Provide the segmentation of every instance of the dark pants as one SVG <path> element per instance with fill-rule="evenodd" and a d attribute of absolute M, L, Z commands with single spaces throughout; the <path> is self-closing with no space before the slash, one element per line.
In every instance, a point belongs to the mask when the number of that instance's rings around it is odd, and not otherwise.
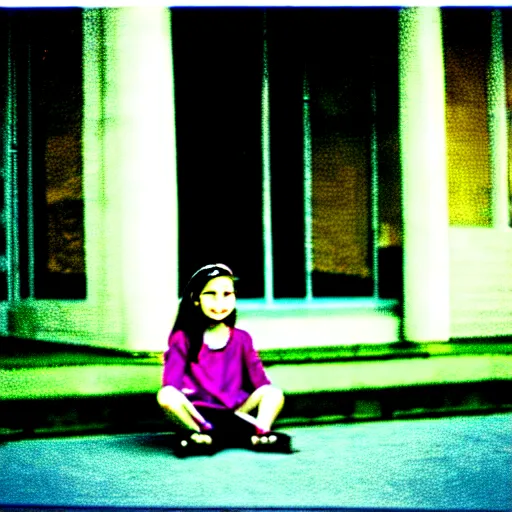
<path fill-rule="evenodd" d="M 205 407 L 197 407 L 197 409 L 206 420 L 213 425 L 212 435 L 222 444 L 232 446 L 246 446 L 250 441 L 251 436 L 256 433 L 255 426 L 242 419 L 237 416 L 230 410 L 222 410 Z"/>

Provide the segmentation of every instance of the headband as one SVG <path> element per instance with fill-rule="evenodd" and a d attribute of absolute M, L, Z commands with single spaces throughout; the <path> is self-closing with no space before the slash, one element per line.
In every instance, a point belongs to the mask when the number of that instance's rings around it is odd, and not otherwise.
<path fill-rule="evenodd" d="M 225 270 L 223 271 L 228 272 L 229 275 L 233 276 L 233 273 L 231 269 L 225 265 L 220 263 L 216 264 L 210 264 L 203 267 L 198 270 L 194 273 L 190 279 L 191 281 L 197 275 L 201 272 L 206 271 L 204 270 L 212 269 L 210 273 L 209 271 L 207 274 L 210 278 L 222 273 L 219 269 Z"/>

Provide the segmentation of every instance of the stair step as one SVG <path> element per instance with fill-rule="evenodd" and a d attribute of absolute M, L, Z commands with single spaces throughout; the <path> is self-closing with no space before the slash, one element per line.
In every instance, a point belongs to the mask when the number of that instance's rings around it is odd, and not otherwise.
<path fill-rule="evenodd" d="M 405 387 L 401 386 L 390 388 L 293 394 L 287 396 L 284 408 L 276 424 L 277 428 L 292 425 L 400 419 L 404 418 L 475 414 L 512 411 L 512 380 L 498 380 L 484 382 L 441 384 Z M 0 441 L 31 438 L 99 434 L 171 431 L 172 427 L 165 419 L 152 394 L 144 393 L 117 397 L 86 397 L 70 400 L 39 400 L 2 402 L 0 409 Z"/>

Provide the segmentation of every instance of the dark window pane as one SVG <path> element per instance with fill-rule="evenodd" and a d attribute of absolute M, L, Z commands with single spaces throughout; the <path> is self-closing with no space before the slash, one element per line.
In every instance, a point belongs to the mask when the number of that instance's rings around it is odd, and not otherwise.
<path fill-rule="evenodd" d="M 179 219 L 179 283 L 181 291 L 193 272 L 205 264 L 219 262 L 229 265 L 240 278 L 239 297 L 261 297 L 263 293 L 263 263 L 261 157 L 261 125 L 262 11 L 247 9 L 172 9 L 172 22 L 176 112 Z"/>
<path fill-rule="evenodd" d="M 6 231 L 4 223 L 0 224 L 0 258 L 3 258 L 7 256 L 7 246 Z M 0 266 L 0 273 L 3 273 L 5 269 L 4 265 Z"/>
<path fill-rule="evenodd" d="M 401 187 L 400 150 L 398 130 L 399 109 L 398 104 L 398 37 L 398 9 L 383 9 L 375 12 L 372 29 L 377 22 L 382 22 L 374 44 L 371 57 L 375 84 L 375 119 L 378 166 L 378 205 L 379 227 L 378 258 L 378 293 L 380 298 L 390 298 L 401 299 L 403 294 L 402 199 Z"/>
<path fill-rule="evenodd" d="M 304 297 L 305 290 L 304 251 L 303 166 L 303 136 L 302 117 L 303 101 L 302 97 L 304 66 L 304 21 L 303 10 L 279 9 L 268 9 L 266 23 L 267 27 L 270 100 L 270 131 L 272 230 L 274 277 L 274 293 L 276 298 Z"/>
<path fill-rule="evenodd" d="M 508 187 L 509 209 L 509 226 L 512 227 L 512 166 L 510 163 L 512 160 L 512 9 L 510 8 L 501 8 L 503 27 L 503 44 L 505 65 L 506 87 L 506 97 L 508 128 L 508 157 L 509 161 L 508 170 Z"/>
<path fill-rule="evenodd" d="M 312 113 L 311 122 L 313 157 L 313 184 L 314 296 L 341 296 L 372 295 L 371 266 L 371 234 L 369 230 L 371 219 L 370 201 L 371 183 L 370 150 L 371 120 L 371 86 L 372 74 L 370 58 L 373 40 L 369 29 L 372 10 L 336 9 L 327 11 L 315 11 L 315 15 L 311 21 L 312 33 L 308 46 L 308 73 L 310 80 Z"/>
<path fill-rule="evenodd" d="M 261 208 L 261 55 L 263 22 L 266 28 L 270 95 L 270 155 L 274 292 L 276 298 L 305 297 L 303 80 L 306 72 L 310 84 L 313 178 L 314 296 L 371 296 L 373 292 L 373 235 L 371 227 L 371 139 L 373 122 L 379 135 L 377 148 L 378 158 L 383 160 L 381 183 L 390 199 L 380 198 L 379 207 L 386 210 L 383 220 L 400 243 L 400 182 L 397 135 L 398 99 L 398 9 L 303 9 L 269 8 L 257 10 L 201 10 L 173 9 L 173 44 L 175 59 L 176 109 L 180 222 L 180 287 L 184 286 L 189 276 L 199 266 L 215 260 L 230 262 L 241 275 L 247 269 L 253 270 L 246 298 L 263 295 Z M 254 249 L 252 256 L 234 243 L 228 248 L 204 219 L 208 217 L 202 204 L 222 194 L 221 188 L 233 192 L 238 176 L 230 161 L 244 147 L 252 157 L 245 167 L 244 179 L 249 191 L 238 211 L 247 214 L 246 233 L 235 236 Z M 373 91 L 382 106 L 374 114 L 371 100 Z M 231 155 L 226 154 L 226 139 L 237 142 Z M 388 281 L 400 288 L 397 275 L 390 271 Z M 216 97 L 217 102 L 211 103 L 208 93 Z M 237 134 L 232 134 L 233 125 L 238 125 Z M 243 111 L 243 121 L 235 116 Z"/>
<path fill-rule="evenodd" d="M 17 77 L 18 135 L 20 142 L 18 168 L 20 211 L 19 225 L 22 296 L 27 296 L 28 269 L 29 203 L 33 201 L 35 244 L 35 293 L 37 298 L 85 298 L 85 272 L 83 218 L 81 140 L 82 108 L 82 9 L 30 9 L 13 11 L 12 20 L 14 53 Z M 33 173 L 33 198 L 28 196 L 29 170 Z"/>
<path fill-rule="evenodd" d="M 8 296 L 8 291 L 7 274 L 1 271 L 0 276 L 0 301 L 4 301 L 7 300 Z"/>
<path fill-rule="evenodd" d="M 400 190 L 399 170 L 396 147 L 398 103 L 397 57 L 398 47 L 398 9 L 354 9 L 348 8 L 314 9 L 268 9 L 268 23 L 271 99 L 271 130 L 275 289 L 277 297 L 302 297 L 305 292 L 304 258 L 303 157 L 303 79 L 307 76 L 310 92 L 310 117 L 312 142 L 313 220 L 313 292 L 315 296 L 371 296 L 373 292 L 373 237 L 371 225 L 371 139 L 373 122 L 379 138 L 377 150 L 383 142 L 394 151 L 385 161 L 386 186 L 396 192 Z M 401 229 L 399 206 L 398 213 L 388 214 L 387 222 L 392 222 L 396 231 Z M 383 107 L 374 113 L 372 109 L 372 92 Z M 394 205 L 382 201 L 380 206 L 391 210 Z"/>
<path fill-rule="evenodd" d="M 487 97 L 487 73 L 490 48 L 490 9 L 464 8 L 443 8 L 442 12 L 446 87 L 446 115 L 447 155 L 449 186 L 449 207 L 450 225 L 490 226 L 492 221 L 491 216 L 491 194 Z"/>

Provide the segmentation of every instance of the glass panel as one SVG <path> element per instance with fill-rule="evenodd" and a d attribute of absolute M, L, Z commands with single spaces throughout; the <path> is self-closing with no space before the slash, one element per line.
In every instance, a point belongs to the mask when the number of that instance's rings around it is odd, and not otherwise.
<path fill-rule="evenodd" d="M 506 95 L 508 127 L 508 157 L 509 211 L 509 226 L 512 227 L 512 9 L 510 8 L 501 8 L 503 25 L 503 38 L 506 84 Z"/>
<path fill-rule="evenodd" d="M 222 262 L 230 266 L 239 277 L 239 297 L 244 298 L 263 297 L 262 186 L 261 127 L 262 39 L 262 11 L 249 9 L 184 9 L 172 9 L 172 20 L 176 113 L 179 219 L 179 285 L 181 291 L 193 272 L 203 265 L 214 262 Z"/>
<path fill-rule="evenodd" d="M 449 212 L 451 225 L 482 226 L 490 226 L 492 222 L 488 124 L 487 115 L 486 77 L 490 47 L 490 10 L 473 8 L 442 8 L 446 79 L 446 108 L 447 154 L 449 185 Z"/>
<path fill-rule="evenodd" d="M 269 46 L 271 115 L 271 138 L 275 288 L 276 297 L 305 297 L 303 178 L 303 80 L 306 72 L 310 90 L 310 119 L 312 136 L 313 248 L 313 296 L 371 296 L 373 292 L 372 265 L 371 192 L 372 83 L 375 79 L 376 95 L 382 108 L 377 110 L 376 130 L 384 130 L 377 147 L 384 145 L 388 153 L 384 161 L 386 190 L 393 193 L 393 199 L 383 198 L 379 207 L 389 210 L 386 221 L 398 241 L 401 229 L 400 210 L 393 201 L 400 195 L 399 167 L 396 156 L 397 88 L 397 9 L 267 9 Z"/>
<path fill-rule="evenodd" d="M 398 103 L 397 64 L 397 9 L 292 9 L 268 8 L 266 12 L 270 101 L 270 139 L 274 286 L 275 298 L 301 298 L 305 296 L 303 83 L 306 69 L 311 88 L 311 109 L 313 180 L 314 296 L 373 296 L 373 235 L 371 227 L 371 144 L 372 128 L 378 132 L 377 160 L 381 160 L 383 196 L 379 196 L 379 208 L 384 210 L 385 247 L 399 248 L 385 268 L 389 286 L 401 289 L 401 236 L 400 185 L 397 138 Z M 173 45 L 175 70 L 180 242 L 180 288 L 184 286 L 191 273 L 200 266 L 211 261 L 224 261 L 232 266 L 247 286 L 241 297 L 261 297 L 263 293 L 261 202 L 261 59 L 264 10 L 203 10 L 173 9 Z M 225 238 L 209 224 L 213 202 L 221 200 L 230 195 L 230 211 L 235 213 L 233 243 L 226 243 Z M 375 118 L 372 111 L 372 87 L 374 83 L 378 106 Z M 226 140 L 232 143 L 228 152 Z"/>
<path fill-rule="evenodd" d="M 19 11 L 19 29 L 26 40 L 28 69 L 26 76 L 27 83 L 20 84 L 18 91 L 20 103 L 26 103 L 26 112 L 20 117 L 25 137 L 31 137 L 24 169 L 19 170 L 23 176 L 19 184 L 28 185 L 28 172 L 32 169 L 33 185 L 35 247 L 35 290 L 37 298 L 85 298 L 85 270 L 83 216 L 81 140 L 82 108 L 82 44 L 81 9 L 31 9 L 27 11 Z M 31 200 L 25 193 L 19 195 L 23 205 Z M 20 231 L 25 239 L 29 235 L 26 227 Z M 25 222 L 30 220 L 26 213 Z M 30 97 L 25 96 L 28 89 Z"/>
<path fill-rule="evenodd" d="M 397 9 L 336 8 L 304 10 L 303 29 L 303 44 L 307 74 L 310 88 L 313 180 L 313 296 L 373 296 L 373 245 L 371 199 L 372 183 L 371 142 L 372 130 L 376 129 L 377 147 L 394 147 L 390 141 L 396 140 L 397 100 Z M 399 195 L 400 187 L 398 160 L 389 157 L 384 160 L 386 190 Z M 396 211 L 383 195 L 379 206 L 386 211 L 385 222 L 397 233 L 401 231 L 400 210 Z M 374 172 L 381 173 L 378 149 Z M 376 113 L 372 109 L 372 92 L 376 99 Z"/>
<path fill-rule="evenodd" d="M 371 118 L 371 90 L 372 72 L 370 58 L 372 42 L 367 28 L 374 10 L 337 9 L 332 11 L 318 10 L 310 18 L 310 36 L 307 42 L 307 65 L 311 95 L 311 117 L 313 176 L 313 295 L 318 296 L 343 296 L 372 295 L 373 291 L 371 275 L 371 211 L 370 207 L 371 179 L 370 152 Z"/>
<path fill-rule="evenodd" d="M 0 258 L 4 257 L 7 253 L 7 249 L 6 226 L 2 218 L 0 218 Z M 4 209 L 6 205 L 5 203 L 5 199 L 4 195 L 5 191 L 5 183 L 3 177 L 0 177 L 0 214 L 2 217 L 5 213 Z M 0 273 L 4 272 L 4 270 L 0 268 Z"/>
<path fill-rule="evenodd" d="M 303 188 L 303 133 L 302 122 L 303 101 L 302 97 L 304 66 L 304 42 L 305 18 L 303 10 L 272 8 L 267 10 L 266 23 L 268 43 L 268 59 L 270 102 L 270 138 L 272 213 L 273 260 L 274 270 L 274 298 L 303 298 L 305 294 L 304 231 Z"/>
<path fill-rule="evenodd" d="M 390 298 L 401 299 L 403 292 L 402 188 L 400 160 L 400 145 L 398 131 L 399 106 L 398 101 L 398 9 L 386 9 L 376 12 L 371 26 L 374 33 L 380 33 L 380 37 L 374 42 L 372 57 L 375 81 L 375 117 L 378 169 L 378 215 L 379 219 L 378 248 L 378 297 L 386 299 Z"/>

